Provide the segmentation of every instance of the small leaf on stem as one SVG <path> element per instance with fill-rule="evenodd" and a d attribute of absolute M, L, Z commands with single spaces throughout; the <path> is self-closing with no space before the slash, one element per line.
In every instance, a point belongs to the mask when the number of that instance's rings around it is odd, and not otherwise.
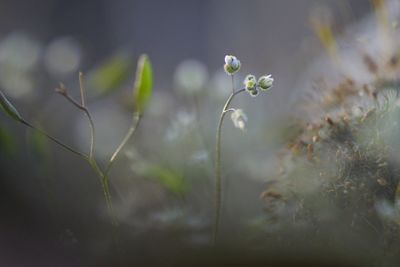
<path fill-rule="evenodd" d="M 3 92 L 0 91 L 0 104 L 2 108 L 6 113 L 8 115 L 12 118 L 17 121 L 22 122 L 24 121 L 22 117 L 17 110 L 6 97 L 3 93 Z"/>
<path fill-rule="evenodd" d="M 134 85 L 134 100 L 136 112 L 139 114 L 142 114 L 144 110 L 150 99 L 152 92 L 153 80 L 152 67 L 149 59 L 147 55 L 142 54 L 139 59 L 137 68 L 135 84 Z"/>

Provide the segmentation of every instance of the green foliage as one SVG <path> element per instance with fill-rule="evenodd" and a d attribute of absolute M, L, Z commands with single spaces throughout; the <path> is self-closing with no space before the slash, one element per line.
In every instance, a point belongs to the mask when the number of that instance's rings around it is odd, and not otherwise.
<path fill-rule="evenodd" d="M 90 84 L 94 87 L 97 92 L 94 92 L 98 95 L 104 95 L 109 93 L 118 88 L 129 77 L 131 65 L 129 58 L 125 55 L 121 54 L 117 54 L 112 56 L 105 60 L 105 62 L 92 71 L 89 75 L 89 80 Z"/>
<path fill-rule="evenodd" d="M 0 149 L 1 153 L 6 155 L 11 156 L 15 155 L 16 151 L 16 143 L 13 135 L 9 130 L 9 129 L 2 125 L 0 125 Z"/>
<path fill-rule="evenodd" d="M 13 119 L 22 123 L 23 119 L 17 110 L 6 97 L 3 93 L 3 92 L 0 91 L 0 104 L 2 108 L 6 113 L 8 115 Z"/>
<path fill-rule="evenodd" d="M 157 166 L 153 166 L 148 168 L 145 174 L 148 178 L 152 179 L 164 187 L 169 191 L 174 194 L 178 196 L 182 196 L 186 194 L 188 189 L 188 185 L 186 181 L 183 176 L 172 170 L 162 167 Z"/>
<path fill-rule="evenodd" d="M 135 82 L 134 87 L 134 102 L 136 111 L 138 114 L 142 114 L 151 97 L 153 84 L 153 78 L 152 67 L 149 59 L 147 55 L 143 54 L 139 57 L 137 69 Z"/>

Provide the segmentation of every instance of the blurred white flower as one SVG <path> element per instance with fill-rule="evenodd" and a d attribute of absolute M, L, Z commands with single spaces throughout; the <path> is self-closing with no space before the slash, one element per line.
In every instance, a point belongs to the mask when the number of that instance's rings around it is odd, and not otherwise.
<path fill-rule="evenodd" d="M 160 90 L 158 91 L 154 91 L 152 97 L 152 99 L 149 104 L 149 109 L 148 107 L 147 112 L 148 116 L 161 117 L 169 116 L 168 115 L 168 111 L 174 106 L 173 99 L 173 98 L 170 93 Z"/>
<path fill-rule="evenodd" d="M 30 97 L 34 95 L 34 80 L 32 75 L 28 73 L 24 72 L 19 72 L 11 70 L 13 69 L 4 68 L 0 66 L 0 85 L 6 92 L 10 97 L 15 98 Z"/>
<path fill-rule="evenodd" d="M 41 52 L 41 47 L 38 42 L 34 41 L 25 34 L 21 33 L 13 33 L 4 38 L 0 43 L 0 65 L 6 65 L 11 68 L 20 71 L 27 71 L 33 69 L 38 62 Z"/>
<path fill-rule="evenodd" d="M 190 158 L 193 163 L 202 163 L 207 161 L 209 157 L 209 153 L 205 150 L 200 150 L 193 152 L 193 153 Z"/>
<path fill-rule="evenodd" d="M 168 128 L 166 132 L 166 137 L 165 135 L 167 141 L 173 141 L 186 136 L 194 129 L 195 123 L 195 114 L 187 112 L 188 111 L 178 111 L 175 117 Z"/>
<path fill-rule="evenodd" d="M 247 121 L 248 120 L 246 115 L 243 111 L 242 109 L 235 109 L 231 114 L 231 118 L 235 127 L 241 129 L 239 130 L 245 131 L 245 125 Z"/>
<path fill-rule="evenodd" d="M 44 64 L 47 70 L 50 74 L 58 76 L 58 75 L 62 76 L 67 75 L 73 72 L 76 72 L 79 66 L 81 58 L 81 50 L 77 42 L 71 38 L 66 37 L 55 40 L 49 44 L 45 51 L 44 56 Z"/>
<path fill-rule="evenodd" d="M 10 97 L 16 98 L 32 96 L 35 81 L 32 72 L 38 63 L 41 52 L 41 48 L 40 44 L 30 38 L 26 34 L 20 33 L 12 33 L 0 41 L 0 85 Z"/>
<path fill-rule="evenodd" d="M 196 60 L 186 60 L 179 64 L 175 72 L 174 76 L 175 88 L 181 93 L 192 94 L 200 91 L 204 88 L 206 83 L 208 80 L 208 72 L 206 67 L 200 62 Z"/>
<path fill-rule="evenodd" d="M 212 94 L 212 97 L 219 101 L 220 100 L 226 99 L 229 95 L 231 91 L 229 90 L 231 87 L 231 81 L 230 77 L 227 76 L 223 70 L 218 70 L 213 76 L 210 82 L 209 87 L 211 89 L 210 94 Z"/>

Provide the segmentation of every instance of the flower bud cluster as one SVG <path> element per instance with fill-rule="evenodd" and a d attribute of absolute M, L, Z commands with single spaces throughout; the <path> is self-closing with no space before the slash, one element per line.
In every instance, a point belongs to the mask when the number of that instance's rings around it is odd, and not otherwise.
<path fill-rule="evenodd" d="M 262 76 L 257 80 L 255 76 L 250 74 L 245 78 L 243 83 L 247 92 L 253 97 L 257 96 L 260 90 L 262 91 L 266 91 L 270 89 L 273 85 L 274 80 L 271 75 L 266 75 Z"/>
<path fill-rule="evenodd" d="M 246 90 L 250 95 L 254 97 L 258 95 L 260 90 L 261 91 L 266 91 L 273 87 L 274 78 L 270 75 L 265 75 L 261 76 L 257 81 L 257 79 L 254 75 L 250 74 L 245 77 L 245 78 L 243 82 L 244 85 Z M 239 69 L 240 71 L 241 64 L 239 60 L 234 56 L 232 55 L 226 55 L 225 58 L 225 63 L 224 68 L 225 72 L 229 75 L 234 75 Z"/>

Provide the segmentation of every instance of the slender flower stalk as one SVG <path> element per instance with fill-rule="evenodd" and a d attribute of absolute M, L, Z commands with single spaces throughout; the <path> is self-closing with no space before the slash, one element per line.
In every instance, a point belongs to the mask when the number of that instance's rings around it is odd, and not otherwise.
<path fill-rule="evenodd" d="M 216 179 L 215 196 L 215 216 L 213 236 L 213 243 L 216 243 L 219 227 L 220 220 L 220 216 L 222 204 L 222 189 L 221 166 L 221 141 L 222 127 L 225 116 L 228 112 L 232 112 L 236 109 L 230 109 L 230 105 L 235 96 L 245 91 L 245 89 L 241 89 L 237 91 L 233 88 L 232 91 L 233 91 L 227 100 L 225 104 L 221 113 L 218 125 L 216 139 L 216 144 L 215 151 L 216 155 L 215 164 L 215 175 Z"/>
<path fill-rule="evenodd" d="M 268 91 L 272 86 L 274 80 L 271 75 L 263 75 L 258 81 L 254 75 L 248 74 L 243 82 L 244 86 L 245 87 L 236 91 L 234 84 L 234 73 L 240 70 L 241 64 L 239 60 L 234 56 L 228 54 L 225 58 L 224 71 L 231 76 L 232 82 L 232 92 L 226 101 L 221 113 L 217 129 L 216 137 L 215 158 L 215 212 L 212 241 L 214 245 L 217 240 L 220 222 L 222 203 L 222 186 L 221 163 L 221 150 L 222 128 L 225 117 L 227 113 L 231 112 L 232 114 L 231 118 L 235 127 L 245 131 L 245 122 L 247 121 L 247 117 L 241 109 L 236 109 L 230 107 L 232 101 L 237 95 L 243 92 L 247 92 L 250 96 L 255 97 L 259 94 L 260 91 Z"/>

